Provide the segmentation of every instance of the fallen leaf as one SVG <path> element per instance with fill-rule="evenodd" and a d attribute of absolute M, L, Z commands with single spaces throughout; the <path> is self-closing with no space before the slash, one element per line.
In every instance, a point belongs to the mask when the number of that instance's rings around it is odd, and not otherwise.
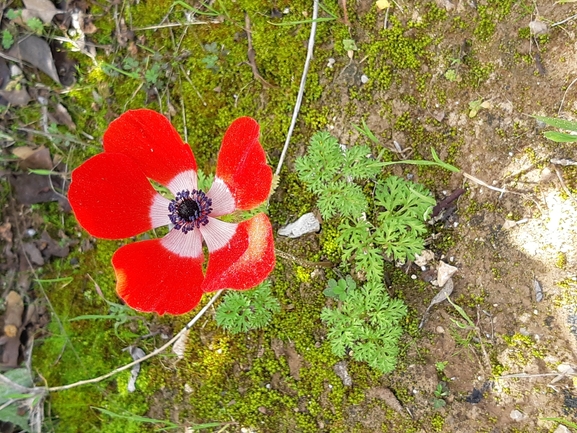
<path fill-rule="evenodd" d="M 432 251 L 428 250 L 424 250 L 419 254 L 415 254 L 415 258 L 414 263 L 418 266 L 423 267 L 421 266 L 425 266 L 432 260 L 434 260 L 434 254 Z"/>
<path fill-rule="evenodd" d="M 140 369 L 140 363 L 138 363 L 132 367 L 131 372 L 131 377 L 129 380 L 127 387 L 129 392 L 134 392 L 136 389 L 135 385 Z M 134 346 L 129 346 L 128 348 L 123 350 L 128 350 L 132 357 L 135 362 L 145 356 L 145 352 L 141 348 Z"/>
<path fill-rule="evenodd" d="M 10 79 L 10 70 L 5 60 L 5 59 L 0 57 L 0 88 L 5 88 Z"/>
<path fill-rule="evenodd" d="M 12 149 L 12 154 L 18 158 L 22 160 L 26 159 L 26 158 L 34 153 L 36 149 L 33 148 L 29 146 L 20 146 Z"/>
<path fill-rule="evenodd" d="M 540 302 L 542 301 L 544 297 L 543 288 L 540 282 L 534 277 L 533 280 L 533 287 L 535 294 L 535 298 L 536 302 Z"/>
<path fill-rule="evenodd" d="M 0 345 L 3 345 L 2 358 L 2 365 L 8 367 L 13 368 L 18 366 L 18 362 L 20 351 L 20 340 L 19 336 L 9 337 L 5 335 L 0 338 Z"/>
<path fill-rule="evenodd" d="M 4 334 L 8 337 L 16 337 L 22 325 L 22 315 L 24 310 L 24 306 L 22 298 L 18 292 L 10 291 L 6 297 L 4 319 Z"/>
<path fill-rule="evenodd" d="M 62 246 L 51 237 L 48 232 L 44 231 L 42 234 L 40 239 L 36 241 L 36 244 L 40 250 L 45 260 L 47 260 L 53 257 L 63 258 L 68 256 L 70 248 L 67 244 Z"/>
<path fill-rule="evenodd" d="M 12 243 L 13 236 L 12 231 L 12 226 L 10 222 L 7 222 L 0 225 L 0 239 L 2 239 L 8 243 Z"/>
<path fill-rule="evenodd" d="M 2 105 L 7 105 L 9 104 L 16 107 L 21 107 L 25 106 L 29 103 L 31 99 L 26 88 L 22 87 L 18 90 L 10 90 L 12 91 L 4 90 L 0 90 L 0 97 L 4 99 L 7 103 L 2 103 Z"/>
<path fill-rule="evenodd" d="M 435 305 L 445 300 L 452 294 L 454 286 L 453 282 L 450 277 L 445 284 L 438 293 L 434 296 L 426 310 L 421 321 L 419 325 L 419 330 L 423 327 L 426 321 L 429 310 Z"/>
<path fill-rule="evenodd" d="M 435 295 L 431 301 L 429 307 L 428 305 L 427 311 L 433 306 L 445 300 L 452 294 L 454 286 L 454 284 L 451 278 L 449 278 L 446 282 L 446 283 L 439 292 Z"/>
<path fill-rule="evenodd" d="M 116 38 L 118 43 L 121 47 L 125 47 L 129 41 L 134 40 L 134 32 L 130 31 L 126 25 L 124 18 L 121 18 L 118 25 L 117 29 Z"/>
<path fill-rule="evenodd" d="M 10 80 L 10 70 L 5 60 L 6 59 L 0 58 L 0 89 L 5 89 L 8 84 Z M 0 105 L 7 105 L 7 101 L 2 97 L 0 95 Z"/>
<path fill-rule="evenodd" d="M 538 20 L 534 20 L 529 23 L 529 28 L 531 32 L 532 35 L 537 36 L 546 34 L 549 32 L 549 28 L 545 22 Z"/>
<path fill-rule="evenodd" d="M 66 108 L 62 104 L 58 103 L 55 110 L 51 115 L 57 123 L 67 126 L 72 132 L 77 128 Z"/>
<path fill-rule="evenodd" d="M 53 167 L 50 151 L 46 147 L 42 146 L 31 153 L 26 156 L 22 161 L 20 161 L 19 165 L 23 170 L 34 169 L 51 170 Z"/>
<path fill-rule="evenodd" d="M 63 13 L 63 11 L 57 9 L 53 3 L 49 0 L 23 0 L 26 9 L 21 12 L 24 20 L 25 16 L 29 16 L 38 18 L 43 21 L 44 24 L 50 24 L 54 16 L 54 15 Z M 27 12 L 25 15 L 25 10 Z"/>
<path fill-rule="evenodd" d="M 45 262 L 40 251 L 36 245 L 30 242 L 27 242 L 22 244 L 25 253 L 29 259 L 31 263 L 39 266 L 43 266 Z"/>
<path fill-rule="evenodd" d="M 63 48 L 61 42 L 53 40 L 50 44 L 54 62 L 60 81 L 63 86 L 71 86 L 76 80 L 76 68 L 77 62 L 68 56 L 68 51 Z"/>
<path fill-rule="evenodd" d="M 178 359 L 183 359 L 185 353 L 187 341 L 188 341 L 188 337 L 190 330 L 188 330 L 185 332 L 177 339 L 172 348 L 173 353 L 177 355 Z"/>
<path fill-rule="evenodd" d="M 58 201 L 66 212 L 70 211 L 70 206 L 67 199 L 62 195 L 56 193 L 53 189 L 61 190 L 63 185 L 62 177 L 54 176 L 39 175 L 30 173 L 24 174 L 12 174 L 9 178 L 10 183 L 14 189 L 16 199 L 19 203 L 27 205 L 54 201 Z"/>
<path fill-rule="evenodd" d="M 47 42 L 39 37 L 34 35 L 27 35 L 22 37 L 13 45 L 8 54 L 19 59 L 29 63 L 42 71 L 59 84 L 61 84 L 54 62 L 50 48 Z"/>
<path fill-rule="evenodd" d="M 442 288 L 448 281 L 459 269 L 442 261 L 439 262 L 437 277 L 437 285 Z"/>
<path fill-rule="evenodd" d="M 352 386 L 353 382 L 351 377 L 348 371 L 346 361 L 341 361 L 334 365 L 333 370 L 338 377 L 342 380 L 344 386 Z"/>

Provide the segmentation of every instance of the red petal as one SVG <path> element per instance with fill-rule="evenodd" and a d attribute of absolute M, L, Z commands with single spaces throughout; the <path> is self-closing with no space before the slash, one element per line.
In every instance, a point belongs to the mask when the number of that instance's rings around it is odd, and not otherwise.
<path fill-rule="evenodd" d="M 121 239 L 137 235 L 153 228 L 150 212 L 155 197 L 159 197 L 144 174 L 133 160 L 123 154 L 103 153 L 92 157 L 72 172 L 72 182 L 69 189 L 68 197 L 72 208 L 80 225 L 93 236 L 108 239 Z M 166 224 L 170 223 L 167 218 Z"/>
<path fill-rule="evenodd" d="M 275 259 L 273 237 L 271 224 L 267 216 L 261 213 L 246 221 L 239 224 L 235 234 L 227 246 L 210 253 L 206 275 L 202 288 L 204 292 L 210 292 L 225 288 L 239 290 L 250 289 L 261 283 L 273 269 L 275 264 Z"/>
<path fill-rule="evenodd" d="M 130 307 L 140 311 L 162 314 L 166 313 L 175 315 L 189 312 L 198 304 L 202 296 L 201 284 L 203 280 L 202 265 L 203 257 L 197 258 L 189 258 L 181 257 L 163 247 L 159 238 L 126 245 L 117 250 L 112 259 L 116 274 L 117 282 L 117 293 Z"/>
<path fill-rule="evenodd" d="M 237 209 L 247 210 L 256 207 L 267 199 L 270 192 L 272 180 L 272 170 L 266 163 L 266 155 L 259 141 L 259 125 L 253 118 L 243 117 L 234 121 L 228 129 L 223 139 L 223 143 L 218 158 L 216 172 L 216 176 L 225 182 L 235 198 Z"/>
<path fill-rule="evenodd" d="M 195 160 L 191 148 L 183 142 L 178 133 L 167 119 L 162 115 L 154 111 L 145 109 L 127 111 L 110 124 L 103 138 L 105 152 L 122 153 L 136 160 L 147 177 L 166 186 L 177 175 L 185 170 L 197 169 Z"/>

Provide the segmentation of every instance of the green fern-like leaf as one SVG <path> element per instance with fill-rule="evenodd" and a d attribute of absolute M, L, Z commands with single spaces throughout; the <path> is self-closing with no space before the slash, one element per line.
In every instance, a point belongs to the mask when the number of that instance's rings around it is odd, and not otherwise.
<path fill-rule="evenodd" d="M 402 329 L 399 324 L 400 320 L 406 315 L 407 311 L 406 305 L 400 300 L 390 298 L 382 284 L 373 282 L 351 293 L 339 308 L 324 308 L 321 314 L 321 318 L 328 328 L 327 336 L 334 354 L 340 357 L 346 356 L 348 349 L 356 361 L 366 362 L 373 368 L 383 373 L 391 372 L 395 368 L 398 351 L 398 340 L 402 334 Z"/>
<path fill-rule="evenodd" d="M 236 291 L 232 291 L 225 294 L 222 301 L 216 309 L 215 319 L 218 325 L 233 333 L 239 333 L 262 328 L 266 326 L 270 321 L 273 314 L 280 312 L 280 306 L 277 299 L 272 296 L 269 282 L 264 282 L 253 290 L 240 292 Z"/>
<path fill-rule="evenodd" d="M 381 172 L 382 168 L 375 160 L 371 158 L 371 152 L 369 147 L 364 145 L 347 147 L 344 153 L 344 164 L 342 172 L 345 177 L 354 180 L 365 180 L 376 177 Z"/>
<path fill-rule="evenodd" d="M 341 170 L 344 162 L 344 156 L 337 139 L 327 132 L 323 131 L 315 134 L 311 139 L 309 147 L 306 155 L 296 160 L 295 167 L 300 179 L 315 193 L 323 189 L 329 183 L 333 182 Z"/>
<path fill-rule="evenodd" d="M 342 180 L 338 180 L 325 188 L 319 191 L 319 196 L 318 207 L 324 219 L 329 219 L 336 215 L 356 218 L 360 217 L 367 208 L 367 200 L 359 185 Z"/>

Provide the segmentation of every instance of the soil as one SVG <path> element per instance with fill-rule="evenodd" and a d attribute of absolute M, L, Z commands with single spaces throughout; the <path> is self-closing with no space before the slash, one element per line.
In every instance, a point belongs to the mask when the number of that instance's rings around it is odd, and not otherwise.
<path fill-rule="evenodd" d="M 427 352 L 427 365 L 411 365 L 399 380 L 416 398 L 406 409 L 414 419 L 422 417 L 431 410 L 431 397 L 439 381 L 435 362 L 449 361 L 444 371 L 450 391 L 447 405 L 440 410 L 446 420 L 442 431 L 459 432 L 551 431 L 551 424 L 541 420 L 551 414 L 564 414 L 569 419 L 575 416 L 574 408 L 567 405 L 567 398 L 575 393 L 573 382 L 567 377 L 558 380 L 556 365 L 575 365 L 574 304 L 561 302 L 564 290 L 556 283 L 569 280 L 570 289 L 575 290 L 576 201 L 562 198 L 568 181 L 560 166 L 548 164 L 552 158 L 575 157 L 575 148 L 559 146 L 543 140 L 540 125 L 528 115 L 553 112 L 572 119 L 575 108 L 574 90 L 567 87 L 575 75 L 575 62 L 560 60 L 574 57 L 575 47 L 572 30 L 551 37 L 545 53 L 528 41 L 525 47 L 516 37 L 520 23 L 513 18 L 497 25 L 495 42 L 476 52 L 482 61 L 499 65 L 476 92 L 465 90 L 453 92 L 442 105 L 430 103 L 418 114 L 421 121 L 442 112 L 444 118 L 436 128 L 455 127 L 463 141 L 455 165 L 492 186 L 508 189 L 506 193 L 496 192 L 454 174 L 446 184 L 436 185 L 439 198 L 460 187 L 466 187 L 468 192 L 459 199 L 457 216 L 450 223 L 455 243 L 447 252 L 444 259 L 458 268 L 453 298 L 483 300 L 469 302 L 473 320 L 479 331 L 476 341 L 483 341 L 483 347 L 474 348 L 456 342 L 450 331 L 455 329 L 455 317 L 446 303 L 435 306 L 424 327 L 430 338 L 419 342 L 418 352 Z M 564 20 L 572 12 L 557 5 L 540 3 L 539 14 L 554 22 Z M 492 106 L 471 118 L 467 113 L 466 104 L 480 96 Z M 438 52 L 463 44 L 460 36 L 445 32 L 443 44 L 437 47 Z M 515 345 L 502 336 L 529 336 L 533 350 Z M 400 99 L 406 90 L 404 83 L 380 96 L 393 101 Z M 535 59 L 530 64 L 515 62 L 514 54 L 528 52 Z M 380 120 L 370 115 L 366 123 L 374 131 L 380 131 Z M 360 108 L 359 112 L 372 113 L 378 104 L 371 103 Z M 421 314 L 427 306 L 422 300 L 413 299 Z M 433 72 L 432 82 L 442 80 L 442 70 Z M 495 364 L 502 367 L 501 375 L 495 375 Z M 347 125 L 351 119 L 338 119 L 338 124 Z M 405 142 L 400 145 L 419 147 L 419 143 Z M 431 286 L 429 299 L 439 290 Z M 545 298 L 537 302 L 541 288 Z M 518 222 L 509 229 L 508 221 Z M 527 374 L 521 379 L 510 375 Z M 423 426 L 423 431 L 431 431 L 430 426 Z M 338 136 L 341 128 L 334 126 Z"/>
<path fill-rule="evenodd" d="M 498 192 L 454 174 L 445 182 L 436 182 L 434 189 L 439 200 L 462 186 L 468 192 L 458 199 L 458 212 L 448 219 L 442 231 L 451 233 L 454 243 L 440 258 L 457 267 L 453 297 L 465 303 L 478 332 L 469 343 L 457 342 L 455 320 L 461 320 L 446 303 L 435 306 L 424 326 L 425 337 L 416 344 L 406 358 L 424 353 L 427 363 L 410 365 L 399 375 L 393 374 L 385 383 L 395 389 L 406 389 L 415 399 L 404 407 L 406 416 L 419 420 L 431 417 L 433 393 L 442 379 L 450 390 L 444 407 L 437 411 L 445 420 L 441 431 L 425 423 L 420 431 L 461 432 L 553 431 L 553 424 L 542 419 L 551 416 L 563 416 L 571 420 L 576 414 L 571 402 L 575 391 L 571 377 L 559 375 L 558 365 L 575 366 L 576 356 L 574 301 L 561 301 L 576 289 L 576 200 L 567 198 L 565 191 L 575 183 L 567 179 L 571 172 L 548 162 L 555 158 L 575 158 L 574 147 L 554 144 L 543 139 L 542 125 L 530 116 L 556 114 L 573 120 L 576 107 L 575 90 L 569 86 L 575 75 L 575 25 L 565 26 L 565 32 L 551 32 L 545 49 L 541 49 L 535 37 L 522 41 L 517 37 L 520 27 L 528 25 L 528 18 L 515 9 L 509 18 L 498 24 L 493 43 L 473 47 L 480 62 L 497 65 L 487 80 L 474 90 L 447 82 L 443 75 L 448 68 L 440 63 L 431 68 L 431 78 L 423 95 L 401 76 L 386 92 L 374 92 L 367 102 L 354 100 L 357 115 L 350 115 L 345 111 L 335 112 L 328 129 L 344 143 L 351 144 L 358 138 L 349 126 L 365 116 L 368 128 L 378 135 L 392 128 L 392 139 L 404 149 L 410 147 L 427 156 L 428 145 L 412 141 L 409 134 L 394 130 L 390 122 L 378 115 L 381 101 L 393 102 L 393 120 L 408 111 L 432 133 L 454 128 L 461 143 L 455 165 L 463 171 L 507 192 Z M 350 89 L 358 85 L 364 64 L 357 53 L 348 64 L 336 63 L 336 78 L 323 82 L 324 96 L 320 104 L 330 106 L 336 97 L 344 107 L 351 102 Z M 375 388 L 368 390 L 366 402 L 349 415 L 351 424 L 361 422 L 364 431 L 376 431 L 388 418 L 382 409 L 370 407 L 371 397 L 386 400 Z M 448 51 L 458 52 L 467 42 L 460 33 L 445 28 L 442 43 L 434 48 L 433 57 L 438 59 Z M 538 2 L 536 10 L 551 23 L 562 21 L 575 12 L 574 8 Z M 408 303 L 423 315 L 430 299 L 440 290 L 431 285 L 427 297 L 408 295 Z M 466 14 L 471 5 L 462 1 L 440 3 L 451 15 Z M 471 116 L 467 103 L 480 99 L 489 102 L 488 107 Z M 403 102 L 409 95 L 427 100 L 418 110 Z M 434 101 L 433 88 L 440 86 L 448 92 L 443 103 Z M 517 62 L 519 52 L 531 57 L 531 62 Z M 421 278 L 421 270 L 414 266 L 407 271 Z M 448 362 L 441 374 L 434 364 Z M 516 336 L 528 337 L 523 344 L 515 344 Z M 448 157 L 447 149 L 440 149 L 442 160 Z M 558 285 L 562 281 L 568 282 L 569 291 Z"/>
<path fill-rule="evenodd" d="M 577 86 L 572 86 L 577 75 L 577 23 L 573 17 L 577 6 L 537 0 L 529 12 L 518 2 L 513 2 L 510 14 L 496 21 L 495 35 L 483 44 L 471 38 L 471 31 L 485 2 L 436 0 L 449 17 L 462 17 L 463 27 L 455 27 L 450 19 L 434 29 L 441 42 L 428 47 L 430 60 L 421 72 L 428 73 L 424 88 L 419 89 L 413 71 L 396 69 L 391 87 L 362 92 L 375 76 L 361 50 L 339 58 L 320 73 L 322 95 L 314 107 L 327 107 L 328 129 L 347 146 L 356 143 L 360 135 L 351 126 L 365 120 L 369 129 L 383 140 L 384 147 L 405 149 L 399 157 L 430 159 L 431 137 L 452 137 L 437 149 L 439 156 L 485 184 L 473 181 L 461 174 L 396 167 L 393 172 L 425 183 L 440 201 L 461 187 L 465 189 L 453 209 L 432 227 L 428 247 L 436 257 L 424 270 L 413 264 L 403 268 L 420 281 L 442 260 L 456 267 L 452 300 L 463 308 L 474 325 L 462 330 L 456 323 L 467 323 L 447 301 L 431 307 L 419 339 L 409 342 L 403 370 L 381 378 L 365 391 L 365 399 L 344 409 L 345 424 L 353 431 L 400 431 L 396 419 L 408 419 L 418 432 L 561 432 L 561 426 L 543 418 L 558 417 L 576 421 L 577 393 L 573 379 L 577 374 L 577 200 L 573 195 L 577 186 L 575 167 L 552 164 L 551 159 L 577 160 L 575 145 L 554 143 L 543 138 L 544 125 L 531 116 L 541 115 L 575 120 L 577 111 Z M 296 395 L 288 380 L 299 381 L 302 370 L 310 367 L 292 343 L 274 338 L 269 345 L 277 359 L 285 356 L 288 366 L 286 378 L 277 372 L 271 376 L 271 388 L 290 396 Z M 429 284 L 424 294 L 405 292 L 405 301 L 420 319 L 439 288 Z M 351 21 L 350 31 L 359 46 L 368 45 L 385 23 L 385 13 L 379 13 L 372 33 Z M 543 34 L 519 38 L 520 30 L 541 17 L 547 29 Z M 404 13 L 395 13 L 401 22 L 417 21 L 423 11 L 400 2 Z M 16 282 L 17 253 L 11 249 L 3 270 Z M 346 5 L 362 17 L 372 6 L 373 1 L 360 0 Z M 166 402 L 157 395 L 147 416 L 163 417 Z M 17 226 L 21 217 L 13 206 L 0 227 Z M 494 65 L 486 79 L 470 83 L 478 67 Z M 447 390 L 438 409 L 434 407 L 435 391 L 441 382 Z M 404 128 L 394 121 L 408 112 L 413 126 Z M 282 182 L 272 201 L 280 201 L 289 187 Z M 231 371 L 246 371 L 245 361 L 237 361 Z M 469 104 L 474 101 L 486 102 L 475 114 Z M 289 423 L 276 431 L 298 431 Z M 41 222 L 31 222 L 21 229 L 41 227 Z M 302 245 L 316 245 L 311 234 Z M 457 74 L 454 80 L 446 78 L 450 68 Z M 323 393 L 319 405 L 331 405 Z M 295 411 L 307 411 L 304 401 Z M 261 408 L 263 417 L 274 408 Z M 392 107 L 385 115 L 381 110 L 384 105 Z M 467 62 L 467 56 L 475 56 L 475 64 Z M 307 148 L 298 142 L 300 155 Z M 318 431 L 329 431 L 319 422 Z M 294 158 L 287 161 L 291 170 Z"/>

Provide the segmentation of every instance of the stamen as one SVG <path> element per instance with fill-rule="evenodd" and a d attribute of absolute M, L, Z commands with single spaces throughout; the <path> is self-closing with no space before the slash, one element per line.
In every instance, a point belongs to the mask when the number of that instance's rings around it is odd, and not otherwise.
<path fill-rule="evenodd" d="M 199 229 L 201 225 L 204 226 L 208 223 L 208 216 L 211 212 L 212 200 L 202 191 L 193 189 L 192 192 L 185 190 L 177 193 L 175 199 L 171 200 L 168 206 L 169 213 L 168 217 L 174 226 L 174 229 L 179 230 L 186 234 L 195 228 Z"/>

